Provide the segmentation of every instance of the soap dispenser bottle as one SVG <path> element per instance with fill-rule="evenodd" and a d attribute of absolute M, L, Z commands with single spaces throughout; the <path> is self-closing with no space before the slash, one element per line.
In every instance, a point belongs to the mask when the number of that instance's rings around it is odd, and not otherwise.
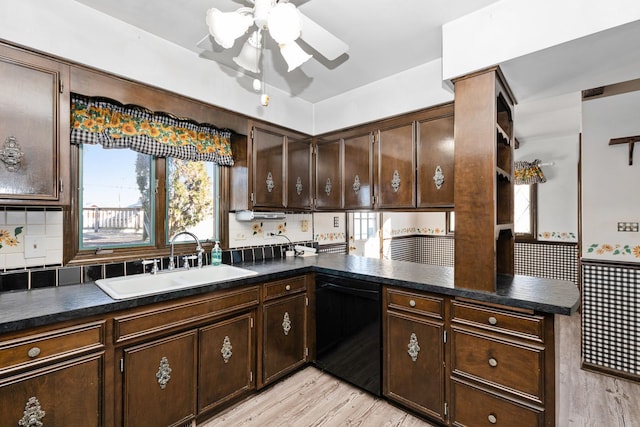
<path fill-rule="evenodd" d="M 212 265 L 216 266 L 221 264 L 222 260 L 222 251 L 220 247 L 219 248 L 219 243 L 220 242 L 216 241 L 214 246 L 211 251 L 211 265 Z"/>

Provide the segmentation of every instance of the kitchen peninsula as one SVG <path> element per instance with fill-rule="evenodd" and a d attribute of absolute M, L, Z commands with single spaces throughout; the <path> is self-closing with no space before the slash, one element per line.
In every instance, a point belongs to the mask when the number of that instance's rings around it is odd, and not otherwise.
<path fill-rule="evenodd" d="M 154 393 L 145 393 L 142 401 L 131 400 L 136 384 L 126 378 L 145 365 L 136 358 L 148 351 L 159 359 L 149 363 L 154 383 L 166 372 L 171 372 L 167 390 L 178 381 L 184 369 L 195 376 L 185 382 L 186 397 L 192 396 L 172 421 L 205 420 L 222 407 L 315 360 L 314 279 L 316 273 L 375 283 L 385 291 L 381 309 L 389 320 L 394 316 L 409 319 L 420 313 L 433 318 L 428 304 L 435 301 L 442 328 L 453 338 L 441 341 L 447 369 L 439 390 L 444 404 L 442 408 L 421 410 L 422 405 L 397 394 L 394 386 L 385 388 L 385 396 L 417 411 L 432 420 L 446 425 L 457 417 L 469 416 L 460 409 L 453 413 L 450 395 L 454 388 L 457 396 L 471 398 L 479 389 L 483 397 L 497 400 L 497 416 L 513 414 L 534 416 L 536 425 L 553 425 L 553 421 L 542 423 L 546 413 L 553 414 L 553 315 L 570 315 L 578 308 L 579 290 L 570 282 L 519 276 L 499 276 L 496 293 L 454 288 L 453 269 L 398 261 L 380 260 L 347 255 L 323 254 L 315 257 L 289 258 L 237 265 L 259 273 L 249 278 L 126 300 L 113 300 L 93 283 L 0 294 L 0 353 L 6 362 L 0 369 L 0 393 L 20 406 L 4 405 L 2 419 L 19 419 L 27 409 L 19 396 L 22 382 L 41 381 L 49 396 L 56 396 L 56 402 L 48 401 L 50 415 L 87 417 L 83 425 L 125 425 L 134 405 L 141 404 Z M 206 356 L 202 350 L 207 334 L 218 326 L 239 325 L 248 325 L 246 359 L 243 367 L 249 374 L 238 389 L 204 406 L 200 393 L 196 400 L 197 366 Z M 278 375 L 263 375 L 274 361 L 269 352 L 273 347 L 269 341 L 271 323 L 282 330 L 283 318 L 268 319 L 279 307 L 299 300 L 300 294 L 307 309 L 303 317 L 306 326 L 297 343 L 303 346 L 284 368 L 271 369 Z M 524 380 L 525 392 L 509 377 L 485 380 L 472 365 L 467 373 L 454 356 L 472 339 L 478 358 L 485 351 L 494 352 L 488 363 L 500 364 L 498 370 L 510 368 L 515 358 L 500 360 L 500 352 L 511 346 L 524 353 L 523 360 L 537 364 L 526 368 L 534 372 L 536 379 L 531 390 L 529 380 Z M 187 369 L 169 358 L 172 372 L 157 365 L 166 353 L 187 360 Z M 69 401 L 79 393 L 90 403 L 94 397 L 94 407 L 76 409 Z M 62 393 L 57 388 L 77 375 L 84 380 L 74 382 L 74 392 Z M 387 345 L 383 344 L 383 373 L 394 359 Z M 284 311 L 293 331 L 297 328 L 295 307 Z M 232 354 L 242 355 L 241 343 L 231 338 Z M 383 341 L 394 332 L 387 327 L 395 325 L 384 320 Z M 493 388 L 509 394 L 508 399 L 489 393 Z M 45 377 L 62 373 L 57 380 L 47 382 Z M 421 355 L 431 351 L 425 342 Z M 219 348 L 212 357 L 222 360 Z M 183 400 L 175 400 L 176 407 L 182 405 Z M 398 353 L 407 353 L 406 344 Z M 480 318 L 486 314 L 485 326 Z"/>

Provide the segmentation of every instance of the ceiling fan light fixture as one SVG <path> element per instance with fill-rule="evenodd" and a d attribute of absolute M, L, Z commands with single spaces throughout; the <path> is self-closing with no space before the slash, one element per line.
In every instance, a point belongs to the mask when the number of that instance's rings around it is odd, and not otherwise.
<path fill-rule="evenodd" d="M 297 42 L 293 41 L 284 44 L 279 44 L 281 54 L 285 60 L 288 66 L 288 72 L 294 70 L 307 61 L 312 58 L 312 55 L 308 54 L 299 46 Z"/>
<path fill-rule="evenodd" d="M 234 62 L 241 67 L 253 73 L 260 73 L 259 62 L 262 46 L 261 41 L 262 37 L 259 31 L 254 31 L 244 44 L 239 55 L 233 58 Z"/>
<path fill-rule="evenodd" d="M 286 44 L 294 41 L 300 36 L 302 24 L 300 13 L 292 3 L 279 3 L 270 10 L 268 18 L 268 27 L 271 37 L 279 44 Z"/>
<path fill-rule="evenodd" d="M 231 12 L 222 12 L 216 8 L 212 8 L 207 11 L 206 18 L 206 22 L 209 28 L 209 32 L 214 38 L 217 43 L 224 48 L 227 49 L 232 47 L 236 39 L 246 33 L 248 29 L 253 23 L 253 18 L 249 15 L 241 13 L 237 11 Z"/>

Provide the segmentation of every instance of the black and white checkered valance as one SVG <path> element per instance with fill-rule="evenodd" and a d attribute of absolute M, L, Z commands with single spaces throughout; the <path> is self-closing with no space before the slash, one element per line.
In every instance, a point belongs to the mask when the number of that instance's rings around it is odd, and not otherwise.
<path fill-rule="evenodd" d="M 179 118 L 166 113 L 156 113 L 142 107 L 133 105 L 124 105 L 108 98 L 94 97 L 72 94 L 71 109 L 71 143 L 76 144 L 99 144 L 106 148 L 128 148 L 138 152 L 159 157 L 172 157 L 184 160 L 213 162 L 223 166 L 233 166 L 233 159 L 230 141 L 231 131 L 219 129 L 209 124 L 201 124 L 189 119 Z"/>

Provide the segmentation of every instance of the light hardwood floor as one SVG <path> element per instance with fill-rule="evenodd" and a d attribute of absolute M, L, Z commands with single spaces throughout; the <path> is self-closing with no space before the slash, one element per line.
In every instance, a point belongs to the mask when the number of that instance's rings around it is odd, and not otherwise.
<path fill-rule="evenodd" d="M 427 427 L 432 425 L 385 402 L 310 366 L 262 392 L 250 397 L 198 427 L 300 427 L 323 426 L 328 427 L 349 426 L 378 427 L 382 426 Z M 556 316 L 556 427 L 640 427 L 640 383 L 625 380 L 587 371 L 580 369 L 580 315 Z"/>
<path fill-rule="evenodd" d="M 323 426 L 327 427 L 340 426 L 366 426 L 428 427 L 432 425 L 403 411 L 381 399 L 369 394 L 312 367 L 307 367 L 264 391 L 247 399 L 198 427 L 300 427 Z"/>

